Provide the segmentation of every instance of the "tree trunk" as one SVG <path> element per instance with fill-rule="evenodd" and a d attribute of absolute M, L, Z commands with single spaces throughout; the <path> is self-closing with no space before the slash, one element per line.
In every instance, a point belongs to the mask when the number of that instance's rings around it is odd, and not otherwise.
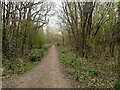
<path fill-rule="evenodd" d="M 118 50 L 118 66 L 120 66 L 120 2 L 119 0 L 118 9 L 118 27 L 117 25 L 118 29 L 118 32 L 117 35 L 118 33 L 117 38 Z M 119 71 L 118 73 L 120 73 L 120 71 L 120 67 L 118 71 Z M 118 77 L 120 77 L 120 74 L 119 75 Z"/>
<path fill-rule="evenodd" d="M 62 30 L 62 35 L 63 47 L 64 45 L 64 32 Z"/>
<path fill-rule="evenodd" d="M 2 18 L 2 16 L 1 3 L 0 4 L 0 61 L 3 61 L 1 60 L 2 54 L 2 21 L 1 23 L 2 19 L 1 16 Z M 3 62 L 0 62 L 0 66 L 2 63 Z"/>
<path fill-rule="evenodd" d="M 31 8 L 29 7 L 28 13 L 27 14 L 27 18 L 25 27 L 25 31 L 24 32 L 22 45 L 21 51 L 21 55 L 25 54 L 24 53 L 24 44 L 26 43 L 27 31 L 27 27 L 30 23 L 30 19 L 29 21 L 30 17 Z M 27 13 L 23 13 L 25 14 Z M 24 16 L 25 19 L 25 15 Z"/>
<path fill-rule="evenodd" d="M 2 43 L 3 53 L 6 57 L 7 48 L 6 47 L 6 34 L 5 21 L 6 23 L 5 16 L 5 2 L 3 2 L 3 29 L 2 36 L 3 34 L 2 39 Z"/>
<path fill-rule="evenodd" d="M 18 44 L 18 35 L 20 26 L 22 23 L 21 24 L 21 19 L 22 15 L 21 14 L 21 10 L 19 10 L 19 20 L 17 29 L 16 36 L 16 45 L 15 46 L 17 50 Z M 20 8 L 22 6 L 21 2 L 20 4 Z"/>

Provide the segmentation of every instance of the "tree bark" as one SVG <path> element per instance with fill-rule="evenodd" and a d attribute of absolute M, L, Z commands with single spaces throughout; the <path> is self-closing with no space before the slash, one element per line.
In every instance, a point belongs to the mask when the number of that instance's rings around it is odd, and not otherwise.
<path fill-rule="evenodd" d="M 3 34 L 2 39 L 2 43 L 3 53 L 6 57 L 7 48 L 6 47 L 6 30 L 5 25 L 6 27 L 5 22 L 6 22 L 5 13 L 5 2 L 3 2 L 3 27 L 2 36 Z"/>
<path fill-rule="evenodd" d="M 2 59 L 1 61 L 2 57 L 2 21 L 1 23 L 2 20 L 1 16 L 2 18 L 2 12 L 1 7 L 2 9 L 1 4 L 0 2 L 0 65 L 2 65 L 2 61 L 1 63 Z"/>
<path fill-rule="evenodd" d="M 24 44 L 26 43 L 27 31 L 27 27 L 29 23 L 30 25 L 30 20 L 29 22 L 31 9 L 30 6 L 27 14 L 27 18 L 25 27 L 25 31 L 24 32 L 22 45 L 21 51 L 21 55 L 25 54 L 24 53 Z M 27 13 L 23 13 L 25 14 Z M 24 16 L 25 19 L 25 15 Z"/>
<path fill-rule="evenodd" d="M 22 18 L 21 10 L 19 10 L 19 20 L 17 29 L 16 36 L 16 45 L 15 46 L 17 50 L 18 44 L 18 35 L 21 22 L 21 16 Z M 20 8 L 22 5 L 22 3 L 20 3 Z"/>

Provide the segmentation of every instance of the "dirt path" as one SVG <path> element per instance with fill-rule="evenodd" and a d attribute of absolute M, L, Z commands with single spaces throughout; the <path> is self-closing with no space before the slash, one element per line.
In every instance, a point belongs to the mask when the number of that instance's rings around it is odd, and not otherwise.
<path fill-rule="evenodd" d="M 14 80 L 10 81 L 12 82 L 5 83 L 4 82 L 3 87 L 21 88 L 71 88 L 74 86 L 71 83 L 70 79 L 68 79 L 68 77 L 64 74 L 63 67 L 62 67 L 60 62 L 59 59 L 59 54 L 57 50 L 58 49 L 53 46 L 48 50 L 48 53 L 44 56 L 42 61 L 36 66 L 35 67 L 24 74 L 19 76 L 19 77 Z"/>

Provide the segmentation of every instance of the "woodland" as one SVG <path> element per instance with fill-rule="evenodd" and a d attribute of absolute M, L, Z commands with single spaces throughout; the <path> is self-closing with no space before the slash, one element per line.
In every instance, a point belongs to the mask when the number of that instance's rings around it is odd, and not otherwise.
<path fill-rule="evenodd" d="M 60 50 L 60 54 L 61 60 L 66 67 L 69 74 L 73 76 L 75 86 L 78 87 L 82 88 L 89 87 L 99 87 L 103 88 L 115 86 L 119 87 L 119 73 L 120 47 L 120 6 L 120 2 L 103 2 L 105 3 L 99 2 L 69 2 L 65 0 L 60 7 L 61 7 L 58 18 L 59 16 L 60 20 L 58 22 L 58 23 L 61 29 L 60 29 L 62 36 L 62 45 L 67 48 L 60 47 L 59 52 Z M 117 82 L 117 83 L 114 82 L 118 81 Z M 116 76 L 116 81 L 115 79 Z"/>
<path fill-rule="evenodd" d="M 71 75 L 73 82 L 75 87 L 80 88 L 112 88 L 116 87 L 118 90 L 120 83 L 119 73 L 120 69 L 119 70 L 120 60 L 120 1 L 118 2 L 79 2 L 75 0 L 75 2 L 69 2 L 68 0 L 64 0 L 59 6 L 60 7 L 56 10 L 53 9 L 57 6 L 54 2 L 47 2 L 43 1 L 37 2 L 1 2 L 1 6 L 0 4 L 2 14 L 1 15 L 0 21 L 2 21 L 0 27 L 2 39 L 2 55 L 1 53 L 2 59 L 3 73 L 1 79 L 9 79 L 12 75 L 17 74 L 22 74 L 37 64 L 45 54 L 50 47 L 53 46 L 57 47 L 60 54 L 60 60 L 63 64 L 64 68 L 65 68 L 67 73 Z M 49 24 L 50 20 L 49 18 L 57 15 L 58 19 L 56 23 L 57 23 L 58 27 L 50 28 Z M 46 29 L 44 30 L 45 25 Z"/>

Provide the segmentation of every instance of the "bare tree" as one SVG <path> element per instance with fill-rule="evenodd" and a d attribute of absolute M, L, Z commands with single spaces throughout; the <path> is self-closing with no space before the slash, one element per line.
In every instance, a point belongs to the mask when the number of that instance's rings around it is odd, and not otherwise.
<path fill-rule="evenodd" d="M 110 14 L 111 13 L 115 15 L 115 10 L 113 9 L 114 5 L 114 3 L 109 3 L 111 2 L 106 3 L 90 2 L 69 2 L 66 0 L 63 1 L 65 2 L 62 2 L 62 6 L 60 6 L 61 8 L 59 18 L 61 19 L 62 23 L 66 24 L 62 27 L 66 27 L 70 29 L 68 30 L 69 29 L 65 29 L 67 30 L 69 34 L 72 33 L 75 43 L 75 45 L 74 45 L 79 54 L 85 57 L 89 56 L 86 54 L 89 52 L 89 48 L 91 48 L 91 44 L 90 46 L 89 43 L 91 40 L 91 36 L 92 38 L 97 36 L 97 34 L 100 30 L 103 25 L 108 22 L 114 19 Z"/>

